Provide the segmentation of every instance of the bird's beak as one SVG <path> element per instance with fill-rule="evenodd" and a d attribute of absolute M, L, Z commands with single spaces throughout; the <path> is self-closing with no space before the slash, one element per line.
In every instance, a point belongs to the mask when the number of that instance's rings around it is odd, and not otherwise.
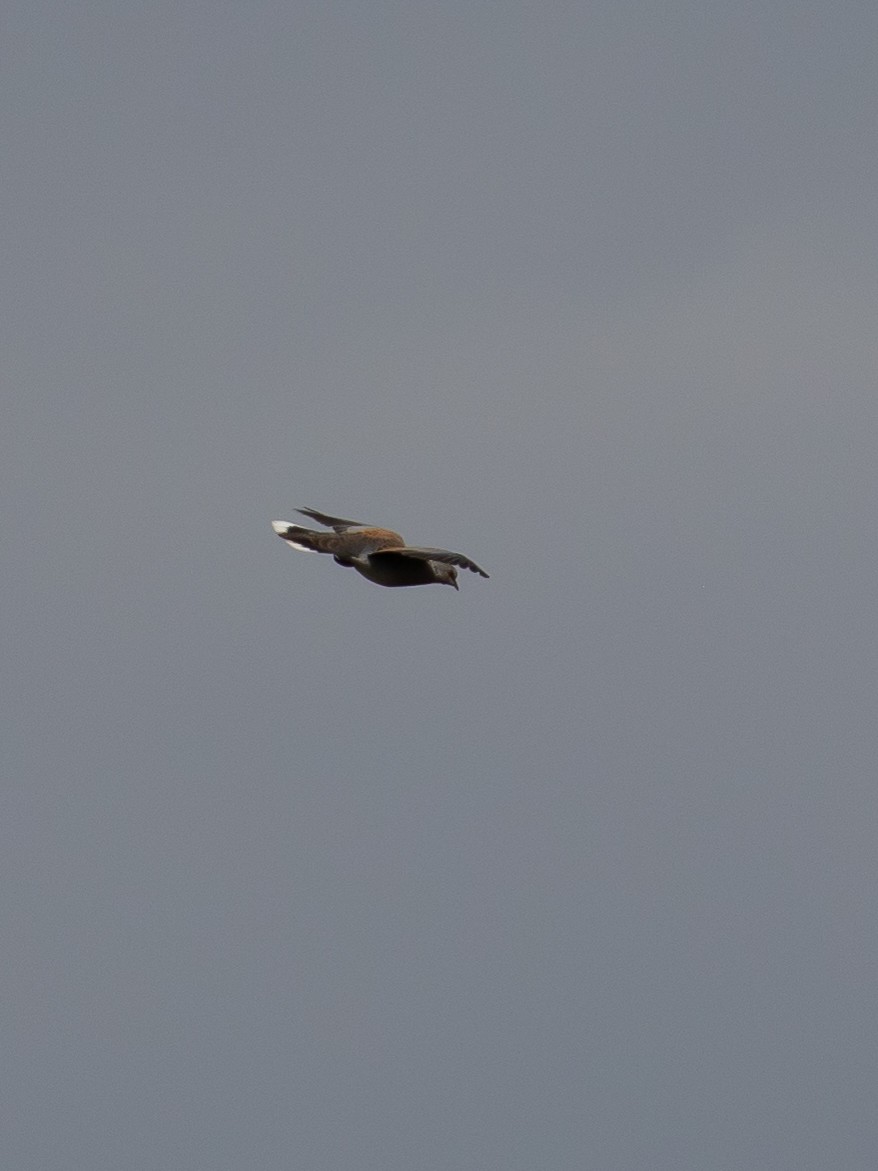
<path fill-rule="evenodd" d="M 455 590 L 459 591 L 459 586 L 456 579 L 452 579 L 449 584 L 451 584 Z"/>

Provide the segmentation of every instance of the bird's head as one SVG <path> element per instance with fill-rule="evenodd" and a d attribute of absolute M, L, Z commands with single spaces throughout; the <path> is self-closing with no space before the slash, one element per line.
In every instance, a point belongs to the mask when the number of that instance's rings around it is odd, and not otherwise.
<path fill-rule="evenodd" d="M 454 566 L 441 563 L 433 562 L 434 572 L 438 581 L 443 584 L 447 584 L 459 591 L 459 587 L 457 581 L 458 574 L 457 570 Z"/>

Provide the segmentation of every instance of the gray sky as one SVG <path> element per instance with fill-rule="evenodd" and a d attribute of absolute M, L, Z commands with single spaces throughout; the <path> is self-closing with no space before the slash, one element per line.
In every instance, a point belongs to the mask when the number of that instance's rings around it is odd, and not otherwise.
<path fill-rule="evenodd" d="M 0 1164 L 18 1171 L 306 1169 L 310 1171 L 869 1169 L 878 1161 L 876 543 L 878 179 L 875 4 L 751 3 L 229 3 L 8 0 L 2 41 L 4 504 Z M 410 542 L 459 548 L 492 573 L 449 589 L 382 590 L 320 558 L 289 553 L 269 527 L 300 504 L 398 528 Z"/>

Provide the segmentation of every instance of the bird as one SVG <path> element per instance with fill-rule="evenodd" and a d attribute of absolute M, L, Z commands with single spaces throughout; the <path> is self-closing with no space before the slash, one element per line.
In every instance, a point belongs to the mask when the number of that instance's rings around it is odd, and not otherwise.
<path fill-rule="evenodd" d="M 429 584 L 447 584 L 458 590 L 457 567 L 467 569 L 487 579 L 490 575 L 464 555 L 437 548 L 408 546 L 400 535 L 394 531 L 326 515 L 309 508 L 302 508 L 295 511 L 334 531 L 328 534 L 284 521 L 272 521 L 272 528 L 290 547 L 305 551 L 331 554 L 338 565 L 353 568 L 370 582 L 387 587 L 399 587 Z"/>

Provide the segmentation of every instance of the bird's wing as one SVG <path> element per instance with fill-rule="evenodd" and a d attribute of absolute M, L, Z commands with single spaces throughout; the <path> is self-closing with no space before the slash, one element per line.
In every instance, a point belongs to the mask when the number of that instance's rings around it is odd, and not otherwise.
<path fill-rule="evenodd" d="M 405 546 L 385 548 L 370 554 L 370 561 L 385 555 L 400 555 L 423 561 L 437 561 L 468 569 L 486 578 L 490 577 L 482 568 L 464 555 L 443 549 Z"/>
<path fill-rule="evenodd" d="M 337 532 L 343 532 L 352 528 L 364 527 L 361 522 L 357 522 L 329 516 L 308 508 L 296 509 L 301 514 L 310 518 L 327 527 L 333 528 Z"/>

